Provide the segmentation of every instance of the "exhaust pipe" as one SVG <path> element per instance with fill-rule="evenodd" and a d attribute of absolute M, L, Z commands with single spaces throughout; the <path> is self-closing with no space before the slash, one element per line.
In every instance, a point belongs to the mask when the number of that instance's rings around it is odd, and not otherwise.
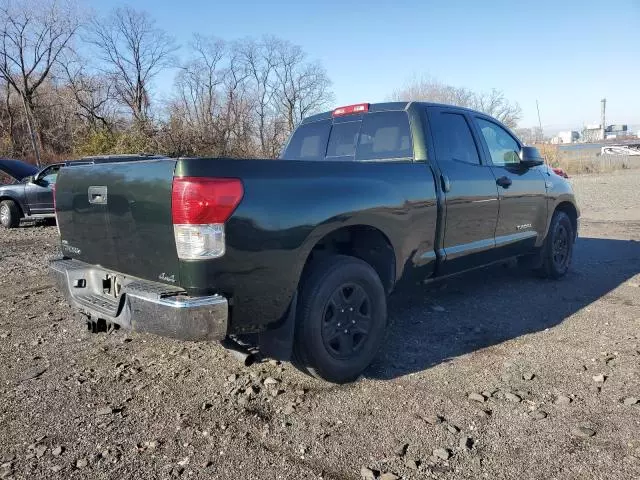
<path fill-rule="evenodd" d="M 254 353 L 247 347 L 241 344 L 237 341 L 227 336 L 221 343 L 224 348 L 226 349 L 238 360 L 246 367 L 250 366 L 256 361 L 256 357 Z"/>

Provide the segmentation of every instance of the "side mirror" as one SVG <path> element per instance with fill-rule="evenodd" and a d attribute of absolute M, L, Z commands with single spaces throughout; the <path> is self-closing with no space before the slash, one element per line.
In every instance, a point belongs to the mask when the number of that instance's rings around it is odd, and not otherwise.
<path fill-rule="evenodd" d="M 27 183 L 35 183 L 35 176 L 31 175 L 26 177 L 25 176 L 24 181 Z"/>
<path fill-rule="evenodd" d="M 545 164 L 544 163 L 544 160 L 537 148 L 529 146 L 523 146 L 519 153 L 520 163 L 523 167 L 529 168 Z"/>

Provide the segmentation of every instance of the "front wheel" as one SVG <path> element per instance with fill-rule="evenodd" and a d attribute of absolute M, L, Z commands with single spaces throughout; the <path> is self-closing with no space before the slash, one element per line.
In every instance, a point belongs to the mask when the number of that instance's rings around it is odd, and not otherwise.
<path fill-rule="evenodd" d="M 298 311 L 294 345 L 294 363 L 309 374 L 334 383 L 344 383 L 354 381 L 372 361 L 382 343 L 387 321 L 386 294 L 379 277 L 373 268 L 362 260 L 350 256 L 336 255 L 317 262 L 311 266 L 310 274 L 303 283 Z"/>
<path fill-rule="evenodd" d="M 12 200 L 5 200 L 0 203 L 0 223 L 3 227 L 8 228 L 14 228 L 18 226 L 20 221 L 20 211 L 16 203 Z"/>
<path fill-rule="evenodd" d="M 572 258 L 575 235 L 572 222 L 567 214 L 561 211 L 556 211 L 553 215 L 545 242 L 542 248 L 542 266 L 536 271 L 543 277 L 557 279 L 565 275 L 569 268 Z"/>

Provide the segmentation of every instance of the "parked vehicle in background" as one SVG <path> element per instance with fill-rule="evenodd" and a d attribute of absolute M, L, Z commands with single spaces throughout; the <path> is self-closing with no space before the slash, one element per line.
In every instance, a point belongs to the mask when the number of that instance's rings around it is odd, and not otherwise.
<path fill-rule="evenodd" d="M 30 219 L 34 220 L 54 217 L 53 195 L 52 190 L 58 171 L 63 164 L 59 163 L 47 166 L 41 170 L 30 164 L 18 160 L 0 159 L 0 170 L 15 180 L 12 184 L 0 185 L 0 224 L 7 229 L 17 227 L 22 219 Z"/>
<path fill-rule="evenodd" d="M 50 264 L 59 286 L 73 306 L 86 314 L 93 329 L 118 326 L 189 340 L 220 340 L 229 345 L 243 334 L 256 334 L 260 349 L 273 357 L 292 358 L 301 369 L 332 382 L 354 381 L 373 359 L 382 342 L 387 321 L 387 295 L 403 283 L 434 280 L 514 257 L 523 257 L 542 277 L 561 278 L 569 268 L 580 215 L 569 183 L 546 167 L 536 148 L 524 146 L 508 128 L 486 114 L 458 107 L 416 102 L 351 105 L 305 119 L 293 133 L 279 160 L 136 157 L 114 160 L 105 158 L 90 165 L 61 169 L 56 190 L 56 209 L 64 257 Z"/>
<path fill-rule="evenodd" d="M 601 155 L 615 155 L 636 156 L 640 156 L 640 144 L 628 144 L 624 145 L 606 145 L 601 148 Z"/>

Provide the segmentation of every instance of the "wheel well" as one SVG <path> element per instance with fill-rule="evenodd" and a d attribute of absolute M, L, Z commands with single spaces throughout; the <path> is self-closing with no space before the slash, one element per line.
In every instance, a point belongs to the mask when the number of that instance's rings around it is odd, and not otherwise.
<path fill-rule="evenodd" d="M 561 203 L 556 207 L 555 211 L 561 211 L 567 214 L 571 220 L 574 233 L 575 235 L 577 232 L 578 227 L 577 222 L 578 216 L 576 208 L 571 202 L 565 202 L 567 201 Z"/>
<path fill-rule="evenodd" d="M 390 293 L 395 283 L 395 256 L 393 248 L 387 237 L 379 230 L 373 227 L 362 225 L 355 225 L 338 229 L 329 233 L 317 242 L 307 258 L 302 275 L 302 279 L 308 274 L 309 266 L 316 260 L 324 255 L 339 254 L 352 256 L 367 262 L 377 273 L 386 291 Z"/>
<path fill-rule="evenodd" d="M 12 198 L 7 196 L 0 196 L 0 202 L 4 201 L 5 200 L 11 200 L 15 203 L 17 207 L 21 218 L 24 217 L 24 213 L 21 206 L 19 202 Z"/>

